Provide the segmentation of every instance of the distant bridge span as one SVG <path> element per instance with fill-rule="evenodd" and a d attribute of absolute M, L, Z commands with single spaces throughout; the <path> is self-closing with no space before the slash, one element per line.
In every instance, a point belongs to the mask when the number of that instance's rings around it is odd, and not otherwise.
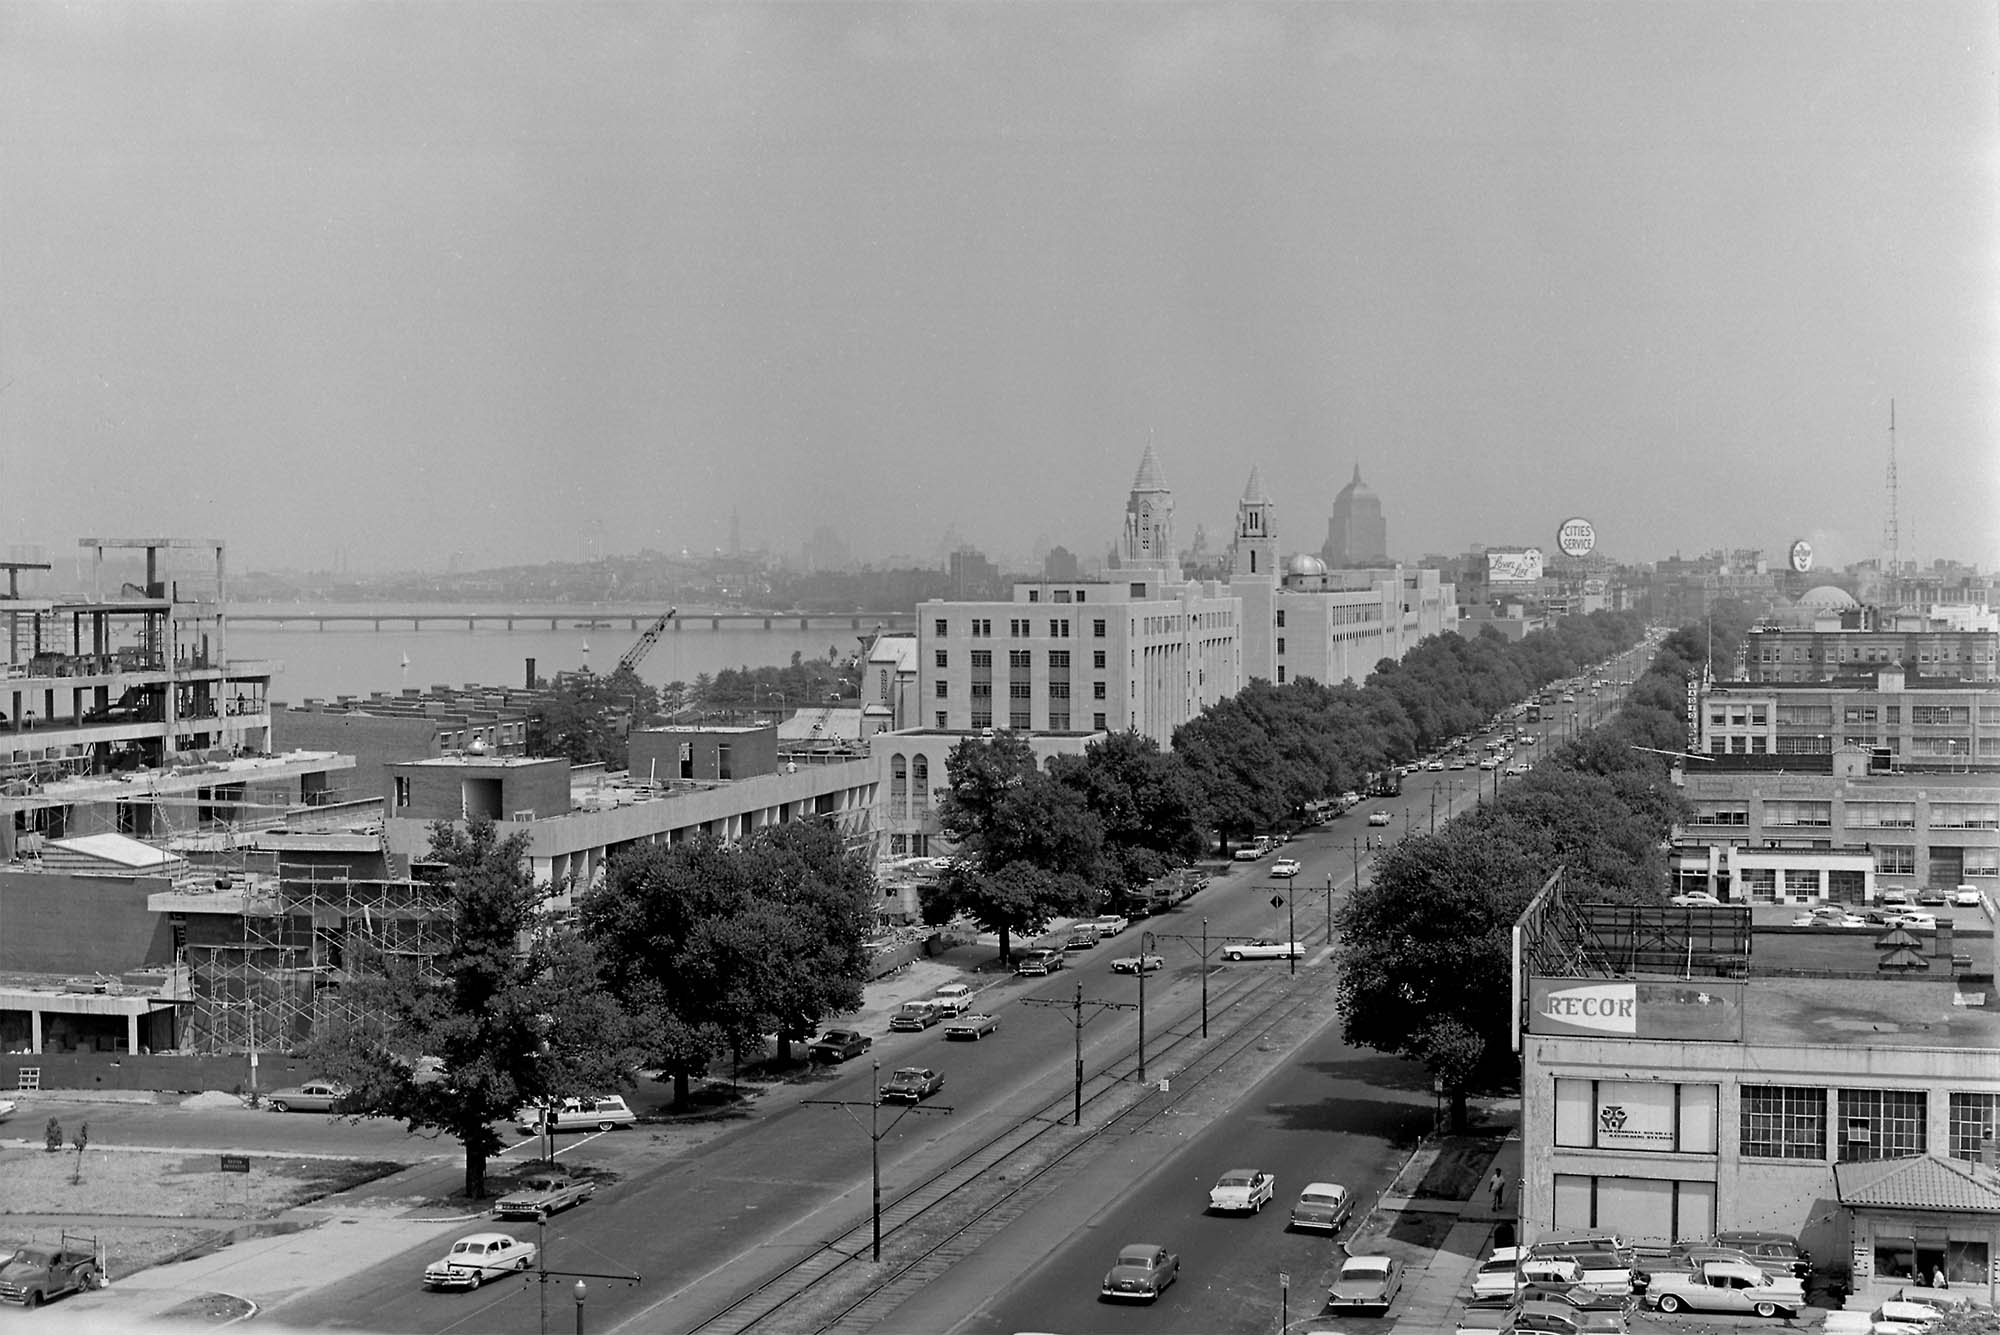
<path fill-rule="evenodd" d="M 227 618 L 230 624 L 311 625 L 323 631 L 332 626 L 422 630 L 432 628 L 476 630 L 482 625 L 504 629 L 614 629 L 623 626 L 637 633 L 654 623 L 658 614 L 498 611 L 470 613 L 356 612 L 326 613 L 303 610 L 283 612 L 231 612 Z M 914 631 L 915 618 L 913 613 L 851 614 L 784 612 L 683 612 L 668 624 L 669 631 L 680 633 L 704 625 L 715 632 L 727 628 L 870 631 L 878 626 L 891 631 Z"/>

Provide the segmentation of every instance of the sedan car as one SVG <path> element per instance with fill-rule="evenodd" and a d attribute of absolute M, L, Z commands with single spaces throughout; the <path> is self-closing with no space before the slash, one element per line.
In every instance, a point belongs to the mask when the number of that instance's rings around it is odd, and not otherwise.
<path fill-rule="evenodd" d="M 867 1051 L 872 1045 L 872 1038 L 851 1030 L 829 1030 L 809 1046 L 808 1053 L 811 1060 L 826 1062 L 842 1062 Z"/>
<path fill-rule="evenodd" d="M 19 1104 L 10 1100 L 0 1099 L 0 1123 L 8 1120 L 17 1110 Z"/>
<path fill-rule="evenodd" d="M 1233 861 L 1255 861 L 1264 856 L 1269 850 L 1254 844 L 1238 847 L 1232 854 Z"/>
<path fill-rule="evenodd" d="M 896 1032 L 922 1031 L 939 1022 L 942 1017 L 937 1009 L 926 1002 L 920 1001 L 902 1005 L 889 1022 L 889 1030 Z"/>
<path fill-rule="evenodd" d="M 525 1272 L 534 1266 L 538 1253 L 537 1245 L 502 1233 L 478 1233 L 458 1239 L 445 1256 L 427 1266 L 423 1275 L 424 1287 L 438 1289 L 476 1289 L 485 1282 L 511 1272 Z"/>
<path fill-rule="evenodd" d="M 1131 924 L 1128 917 L 1118 914 L 1107 914 L 1099 916 L 1093 920 L 1098 928 L 1101 936 L 1111 936 L 1123 932 Z"/>
<path fill-rule="evenodd" d="M 883 1102 L 901 1101 L 914 1104 L 939 1091 L 945 1081 L 941 1074 L 928 1068 L 908 1067 L 896 1069 L 881 1089 L 879 1099 Z"/>
<path fill-rule="evenodd" d="M 1384 810 L 1376 810 L 1369 814 L 1367 823 L 1372 827 L 1379 827 L 1391 825 L 1391 818 L 1390 813 Z"/>
<path fill-rule="evenodd" d="M 1680 907 L 1707 906 L 1720 906 L 1722 902 L 1719 898 L 1711 893 L 1697 891 L 1671 896 L 1670 905 Z"/>
<path fill-rule="evenodd" d="M 1424 769 L 1428 772 L 1444 772 L 1446 768 L 1445 762 L 1438 760 L 1433 760 L 1425 764 Z"/>
<path fill-rule="evenodd" d="M 1111 961 L 1111 968 L 1114 973 L 1126 973 L 1133 974 L 1156 971 L 1162 969 L 1165 963 L 1164 957 L 1156 954 L 1146 954 L 1120 957 Z"/>
<path fill-rule="evenodd" d="M 1132 1244 L 1122 1248 L 1101 1284 L 1100 1297 L 1104 1299 L 1155 1301 L 1178 1276 L 1178 1256 L 1155 1244 Z"/>
<path fill-rule="evenodd" d="M 1302 865 L 1294 858 L 1282 858 L 1274 862 L 1269 870 L 1269 876 L 1276 878 L 1289 878 L 1297 876 L 1300 872 Z"/>
<path fill-rule="evenodd" d="M 1511 1299 L 1520 1289 L 1524 1282 L 1519 1270 L 1519 1264 L 1524 1252 L 1518 1247 L 1499 1247 L 1483 1262 L 1473 1276 L 1471 1283 L 1471 1294 L 1474 1299 L 1489 1300 L 1504 1298 Z"/>
<path fill-rule="evenodd" d="M 1983 901 L 1982 892 L 1975 886 L 1960 884 L 1950 897 L 1951 906 L 1979 908 Z"/>
<path fill-rule="evenodd" d="M 1283 942 L 1261 939 L 1253 942 L 1229 944 L 1223 952 L 1226 960 L 1238 962 L 1248 959 L 1253 960 L 1303 958 L 1305 952 L 1302 943 L 1295 941 Z"/>
<path fill-rule="evenodd" d="M 1353 1204 L 1352 1194 L 1342 1185 L 1326 1182 L 1314 1182 L 1304 1187 L 1290 1213 L 1288 1226 L 1293 1229 L 1337 1232 L 1350 1216 Z"/>
<path fill-rule="evenodd" d="M 1933 913 L 1914 910 L 1909 910 L 1890 915 L 1890 925 L 1908 930 L 1927 931 L 1935 931 L 1939 922 Z"/>
<path fill-rule="evenodd" d="M 272 1091 L 266 1098 L 266 1102 L 272 1111 L 283 1113 L 289 1111 L 312 1112 L 337 1112 L 349 1092 L 345 1086 L 330 1081 L 316 1080 L 297 1086 Z"/>
<path fill-rule="evenodd" d="M 1209 1194 L 1208 1207 L 1210 1211 L 1256 1213 L 1272 1200 L 1275 1188 L 1275 1176 L 1263 1170 L 1233 1169 L 1222 1174 Z"/>
<path fill-rule="evenodd" d="M 1330 1311 L 1376 1311 L 1385 1315 L 1400 1291 L 1404 1273 L 1401 1261 L 1385 1255 L 1350 1256 L 1343 1264 L 1329 1291 L 1327 1306 Z"/>
<path fill-rule="evenodd" d="M 947 1023 L 944 1028 L 944 1037 L 949 1040 L 967 1040 L 976 1041 L 997 1031 L 1000 1022 L 996 1016 L 984 1013 L 974 1013 L 961 1016 Z"/>

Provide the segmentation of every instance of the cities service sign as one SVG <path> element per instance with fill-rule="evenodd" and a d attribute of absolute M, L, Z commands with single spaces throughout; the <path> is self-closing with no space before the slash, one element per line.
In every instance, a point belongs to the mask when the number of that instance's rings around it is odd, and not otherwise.
<path fill-rule="evenodd" d="M 1572 558 L 1580 558 L 1589 554 L 1595 547 L 1595 535 L 1594 526 L 1587 518 L 1573 517 L 1563 521 L 1558 530 L 1558 547 L 1563 554 Z"/>

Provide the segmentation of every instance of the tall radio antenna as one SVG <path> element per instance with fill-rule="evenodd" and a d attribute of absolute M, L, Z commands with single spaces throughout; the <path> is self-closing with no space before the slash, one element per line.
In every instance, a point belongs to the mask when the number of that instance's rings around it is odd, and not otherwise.
<path fill-rule="evenodd" d="M 1884 531 L 1884 546 L 1888 573 L 1892 579 L 1900 572 L 1900 539 L 1898 517 L 1898 484 L 1895 439 L 1895 405 L 1893 397 L 1890 402 L 1888 453 L 1886 476 L 1886 490 L 1887 510 Z"/>

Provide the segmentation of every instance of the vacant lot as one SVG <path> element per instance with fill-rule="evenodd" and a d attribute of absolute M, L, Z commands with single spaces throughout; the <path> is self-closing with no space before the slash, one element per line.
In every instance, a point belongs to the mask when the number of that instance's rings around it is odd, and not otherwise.
<path fill-rule="evenodd" d="M 52 1241 L 65 1229 L 101 1239 L 109 1250 L 109 1268 L 113 1277 L 228 1238 L 234 1227 L 226 1221 L 254 1221 L 397 1170 L 398 1163 L 251 1157 L 249 1173 L 221 1173 L 218 1156 L 119 1150 L 85 1150 L 80 1163 L 74 1151 L 0 1150 L 0 1247 L 8 1250 L 27 1241 Z M 186 1225 L 119 1223 L 119 1217 L 184 1217 Z M 42 1216 L 31 1221 L 17 1216 Z"/>

